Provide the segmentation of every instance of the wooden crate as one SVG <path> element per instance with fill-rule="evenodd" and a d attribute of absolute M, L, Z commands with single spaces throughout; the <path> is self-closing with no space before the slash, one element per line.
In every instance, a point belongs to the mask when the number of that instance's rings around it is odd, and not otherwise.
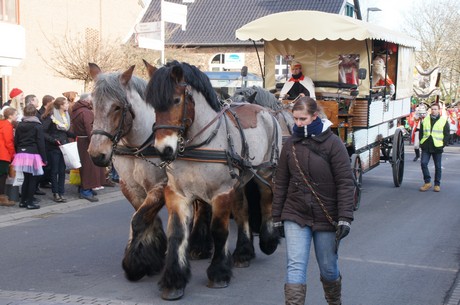
<path fill-rule="evenodd" d="M 366 100 L 355 100 L 350 108 L 349 113 L 353 115 L 353 127 L 367 127 L 368 125 L 368 101 Z"/>

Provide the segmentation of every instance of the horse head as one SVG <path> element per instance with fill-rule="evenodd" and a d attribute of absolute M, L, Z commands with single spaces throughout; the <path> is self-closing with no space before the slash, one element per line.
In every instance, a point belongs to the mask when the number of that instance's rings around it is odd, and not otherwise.
<path fill-rule="evenodd" d="M 174 61 L 157 70 L 153 68 L 148 62 L 144 61 L 150 76 L 150 80 L 147 86 L 146 99 L 154 108 L 156 113 L 156 122 L 153 129 L 155 140 L 155 147 L 159 153 L 162 160 L 167 161 L 172 161 L 176 158 L 178 153 L 182 152 L 184 148 L 184 138 L 185 134 L 194 121 L 195 117 L 195 104 L 191 92 L 191 88 L 186 81 L 183 66 L 179 62 Z"/>
<path fill-rule="evenodd" d="M 139 144 L 143 137 L 137 137 L 138 139 L 129 136 L 138 115 L 145 115 L 137 121 L 143 121 L 142 124 L 148 124 L 150 121 L 153 126 L 154 118 L 154 113 L 152 110 L 148 111 L 144 98 L 145 81 L 134 76 L 133 77 L 134 65 L 122 73 L 102 73 L 102 71 L 96 64 L 90 63 L 89 66 L 90 75 L 95 81 L 94 89 L 92 93 L 94 115 L 95 115 L 90 145 L 88 151 L 94 163 L 99 166 L 106 166 L 110 163 L 114 149 L 122 139 L 128 145 L 134 146 Z M 140 111 L 135 109 L 142 106 L 142 104 L 146 105 Z M 138 133 L 143 129 L 139 128 Z"/>

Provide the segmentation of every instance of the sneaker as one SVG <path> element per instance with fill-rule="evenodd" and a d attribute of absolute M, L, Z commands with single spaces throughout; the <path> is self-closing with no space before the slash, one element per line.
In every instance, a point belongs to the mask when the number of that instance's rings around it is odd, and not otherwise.
<path fill-rule="evenodd" d="M 79 198 L 81 199 L 85 199 L 91 202 L 96 202 L 100 200 L 94 195 L 92 190 L 90 189 L 87 190 L 81 190 L 79 194 Z"/>
<path fill-rule="evenodd" d="M 59 196 L 61 200 L 61 202 L 65 202 L 63 203 L 67 202 L 67 200 L 62 194 L 59 194 Z"/>
<path fill-rule="evenodd" d="M 430 183 L 425 183 L 421 188 L 420 186 L 420 191 L 423 192 L 427 191 L 428 190 L 432 187 L 432 184 Z"/>
<path fill-rule="evenodd" d="M 99 201 L 99 199 L 93 195 L 92 194 L 90 195 L 83 195 L 81 192 L 79 195 L 80 200 L 81 199 L 85 199 L 91 202 L 95 202 Z"/>
<path fill-rule="evenodd" d="M 439 185 L 435 185 L 434 188 L 434 192 L 440 192 L 440 186 Z"/>

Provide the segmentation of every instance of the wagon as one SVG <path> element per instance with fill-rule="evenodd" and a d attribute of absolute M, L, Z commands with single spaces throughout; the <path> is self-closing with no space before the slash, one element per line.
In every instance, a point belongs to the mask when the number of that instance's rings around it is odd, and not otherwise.
<path fill-rule="evenodd" d="M 394 186 L 398 187 L 402 184 L 404 171 L 404 147 L 403 130 L 400 126 L 401 121 L 410 114 L 414 65 L 414 50 L 417 42 L 407 35 L 349 17 L 316 11 L 293 11 L 268 15 L 244 25 L 236 31 L 236 37 L 241 40 L 252 40 L 261 61 L 257 41 L 263 41 L 263 70 L 264 87 L 273 90 L 280 87 L 280 80 L 286 79 L 291 63 L 301 63 L 305 74 L 314 81 L 316 98 L 327 116 L 333 123 L 333 129 L 347 147 L 356 184 L 355 209 L 359 206 L 361 191 L 362 175 L 382 163 L 387 162 L 391 164 Z M 378 56 L 385 65 L 382 85 L 376 85 L 377 71 L 377 63 L 372 63 Z"/>

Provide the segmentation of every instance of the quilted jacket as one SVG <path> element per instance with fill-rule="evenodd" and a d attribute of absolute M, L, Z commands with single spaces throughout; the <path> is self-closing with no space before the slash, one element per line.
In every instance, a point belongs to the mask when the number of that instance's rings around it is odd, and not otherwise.
<path fill-rule="evenodd" d="M 301 226 L 311 226 L 314 231 L 335 231 L 334 227 L 328 220 L 325 213 L 307 185 L 297 167 L 293 157 L 293 145 L 295 146 L 296 154 L 301 169 L 324 205 L 328 213 L 334 221 L 343 220 L 350 222 L 353 220 L 353 201 L 354 183 L 348 154 L 343 142 L 328 128 L 319 135 L 307 138 L 301 138 L 295 135 L 291 136 L 283 146 L 278 166 L 276 172 L 272 213 L 274 222 L 289 220 L 295 222 Z"/>

